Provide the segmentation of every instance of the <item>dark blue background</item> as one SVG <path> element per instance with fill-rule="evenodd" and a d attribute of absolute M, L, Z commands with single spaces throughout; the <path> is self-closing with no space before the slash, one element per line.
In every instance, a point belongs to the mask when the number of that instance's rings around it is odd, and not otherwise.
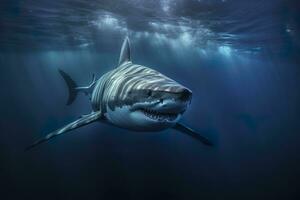
<path fill-rule="evenodd" d="M 299 143 L 300 139 L 300 113 L 299 25 L 299 8 L 294 1 L 182 1 L 140 1 L 58 1 L 14 1 L 1 1 L 0 14 L 0 80 L 1 90 L 0 109 L 1 113 L 0 128 L 0 199 L 189 199 L 297 199 L 299 187 L 300 169 Z M 99 77 L 116 66 L 122 41 L 127 33 L 132 41 L 132 55 L 134 63 L 151 66 L 193 90 L 192 104 L 183 119 L 185 123 L 198 130 L 214 141 L 215 147 L 208 147 L 171 129 L 160 133 L 136 133 L 100 123 L 92 124 L 50 141 L 28 152 L 22 150 L 37 138 L 91 111 L 89 100 L 81 94 L 72 106 L 65 106 L 68 94 L 65 83 L 57 72 L 58 68 L 65 70 L 81 85 L 89 83 L 93 72 Z M 114 16 L 112 21 L 105 21 L 107 16 Z M 147 22 L 153 22 L 159 25 L 153 27 Z M 100 22 L 95 27 L 95 20 Z"/>

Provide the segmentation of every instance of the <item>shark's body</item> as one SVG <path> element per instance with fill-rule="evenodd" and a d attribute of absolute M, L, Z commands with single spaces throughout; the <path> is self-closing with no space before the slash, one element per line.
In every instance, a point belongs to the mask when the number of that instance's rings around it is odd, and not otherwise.
<path fill-rule="evenodd" d="M 90 85 L 85 87 L 77 87 L 76 83 L 64 72 L 60 70 L 61 75 L 66 81 L 69 88 L 69 94 L 68 105 L 74 101 L 78 92 L 83 92 L 90 95 L 93 112 L 87 115 L 84 115 L 77 120 L 47 135 L 27 148 L 29 149 L 56 136 L 96 121 L 105 122 L 123 128 L 136 131 L 161 131 L 169 128 L 173 128 L 190 135 L 208 145 L 212 145 L 206 138 L 198 134 L 193 130 L 178 122 L 187 108 L 191 101 L 192 91 L 155 70 L 144 66 L 133 64 L 131 61 L 129 39 L 127 38 L 123 41 L 118 67 L 105 74 L 96 81 L 94 77 Z"/>

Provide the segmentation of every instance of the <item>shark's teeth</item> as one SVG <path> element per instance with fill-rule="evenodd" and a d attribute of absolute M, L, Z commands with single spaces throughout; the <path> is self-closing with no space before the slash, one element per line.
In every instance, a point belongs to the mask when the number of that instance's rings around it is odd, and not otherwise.
<path fill-rule="evenodd" d="M 142 110 L 141 108 L 141 113 L 142 111 L 144 115 L 154 120 L 161 121 L 167 120 L 169 121 L 173 121 L 177 118 L 179 114 L 177 113 L 166 113 L 158 112 L 158 111 L 145 108 L 143 108 Z"/>

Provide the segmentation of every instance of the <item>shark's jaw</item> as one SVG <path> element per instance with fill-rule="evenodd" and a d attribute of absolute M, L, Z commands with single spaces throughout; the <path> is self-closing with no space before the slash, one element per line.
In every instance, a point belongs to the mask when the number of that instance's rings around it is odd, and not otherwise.
<path fill-rule="evenodd" d="M 140 109 L 139 111 L 143 113 L 146 116 L 152 120 L 157 121 L 161 121 L 161 122 L 165 121 L 172 122 L 176 120 L 180 114 L 178 113 L 165 112 L 161 112 L 156 110 L 149 109 L 145 108 L 147 109 Z"/>
<path fill-rule="evenodd" d="M 180 119 L 183 114 L 187 108 L 189 101 L 182 101 L 170 98 L 170 99 L 141 102 L 134 103 L 133 105 L 126 105 L 115 108 L 114 110 L 108 109 L 107 118 L 110 122 L 117 126 L 128 129 L 138 131 L 158 131 L 166 129 L 171 127 L 175 125 Z"/>
<path fill-rule="evenodd" d="M 187 107 L 187 102 L 175 100 L 176 99 L 167 99 L 163 100 L 158 100 L 150 102 L 143 102 L 137 103 L 132 106 L 130 110 L 133 112 L 139 112 L 143 114 L 146 117 L 155 122 L 160 123 L 173 123 L 177 121 L 178 121 L 181 116 L 185 111 Z"/>

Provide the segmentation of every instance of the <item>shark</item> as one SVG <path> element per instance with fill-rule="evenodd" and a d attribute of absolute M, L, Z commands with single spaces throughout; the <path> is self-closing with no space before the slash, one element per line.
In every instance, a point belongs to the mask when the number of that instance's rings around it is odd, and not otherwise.
<path fill-rule="evenodd" d="M 89 96 L 92 108 L 92 112 L 82 116 L 76 120 L 48 134 L 44 137 L 37 140 L 24 150 L 28 150 L 55 137 L 87 125 L 94 122 L 101 122 L 129 130 L 143 132 L 153 132 L 162 131 L 170 128 L 192 137 L 206 145 L 212 146 L 212 142 L 207 138 L 188 126 L 180 122 L 180 120 L 192 101 L 192 91 L 179 83 L 157 71 L 148 67 L 141 65 L 133 64 L 131 57 L 131 50 L 128 35 L 124 40 L 122 46 L 117 67 L 106 73 L 97 80 L 94 75 L 90 85 L 79 87 L 76 83 L 67 73 L 60 69 L 58 70 L 67 85 L 69 93 L 67 105 L 71 105 L 75 100 L 79 93 L 83 93 Z"/>

